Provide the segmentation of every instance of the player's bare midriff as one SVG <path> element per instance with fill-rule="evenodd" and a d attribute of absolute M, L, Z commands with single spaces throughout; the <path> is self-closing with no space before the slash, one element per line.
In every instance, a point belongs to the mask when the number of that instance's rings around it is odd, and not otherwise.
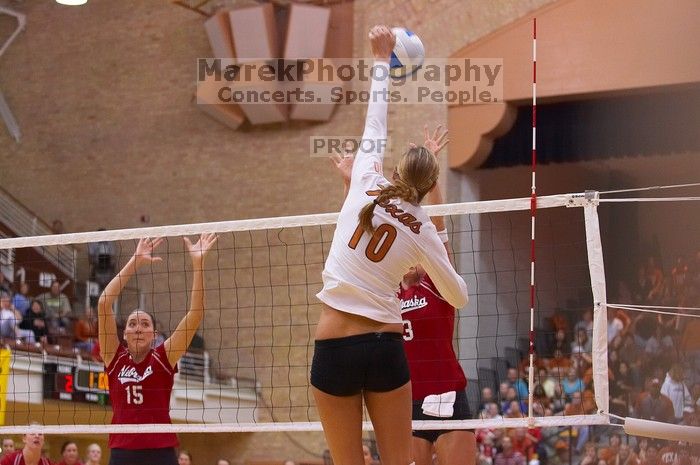
<path fill-rule="evenodd" d="M 335 309 L 323 303 L 321 312 L 314 339 L 319 340 L 344 337 L 374 332 L 391 332 L 402 333 L 403 329 L 402 323 L 388 323 L 380 322 L 367 318 Z"/>

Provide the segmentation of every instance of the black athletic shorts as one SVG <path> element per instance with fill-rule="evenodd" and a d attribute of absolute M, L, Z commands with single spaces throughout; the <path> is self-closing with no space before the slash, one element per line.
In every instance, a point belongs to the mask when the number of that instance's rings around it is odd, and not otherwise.
<path fill-rule="evenodd" d="M 175 449 L 171 447 L 172 448 L 143 449 L 138 450 L 120 449 L 116 448 L 111 450 L 109 465 L 178 465 L 178 461 Z"/>
<path fill-rule="evenodd" d="M 470 408 L 467 400 L 466 391 L 456 391 L 456 396 L 453 416 L 448 418 L 440 418 L 423 414 L 422 408 L 423 400 L 413 400 L 413 409 L 412 420 L 462 420 L 471 418 Z M 433 443 L 437 440 L 440 435 L 455 430 L 413 430 L 413 436 L 426 440 Z"/>
<path fill-rule="evenodd" d="M 409 367 L 404 350 L 402 333 L 382 332 L 356 335 L 340 338 L 319 340 L 315 341 L 315 349 L 311 369 L 310 380 L 312 385 L 325 393 L 337 396 L 348 396 L 355 395 L 363 391 L 386 392 L 396 389 L 406 384 L 410 379 Z"/>

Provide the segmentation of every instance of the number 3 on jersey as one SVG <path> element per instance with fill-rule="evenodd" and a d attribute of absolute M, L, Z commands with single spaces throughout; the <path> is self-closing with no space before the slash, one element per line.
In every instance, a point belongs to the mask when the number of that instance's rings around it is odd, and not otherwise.
<path fill-rule="evenodd" d="M 409 320 L 403 320 L 404 330 L 403 337 L 404 341 L 409 341 L 413 340 L 414 336 L 414 334 L 412 326 L 412 322 Z"/>
<path fill-rule="evenodd" d="M 373 262 L 377 263 L 383 260 L 395 240 L 397 235 L 397 231 L 395 227 L 389 224 L 384 223 L 377 228 L 370 239 L 365 251 L 366 257 Z M 359 224 L 347 245 L 354 250 L 357 246 L 365 230 Z"/>
<path fill-rule="evenodd" d="M 127 404 L 139 405 L 143 404 L 144 398 L 143 400 L 142 385 L 126 385 L 126 392 Z"/>

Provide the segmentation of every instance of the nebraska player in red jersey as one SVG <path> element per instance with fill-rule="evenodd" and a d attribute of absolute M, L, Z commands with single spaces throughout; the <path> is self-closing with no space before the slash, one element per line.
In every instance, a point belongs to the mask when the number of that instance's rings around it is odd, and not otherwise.
<path fill-rule="evenodd" d="M 155 320 L 151 315 L 140 309 L 134 310 L 128 317 L 124 333 L 125 346 L 119 343 L 116 323 L 112 310 L 112 304 L 130 279 L 140 267 L 161 261 L 160 257 L 154 257 L 153 252 L 163 239 L 140 239 L 134 255 L 114 279 L 108 284 L 101 296 L 98 304 L 99 340 L 101 355 L 105 363 L 113 412 L 112 424 L 170 423 L 169 405 L 177 363 L 188 347 L 203 318 L 204 306 L 203 262 L 216 240 L 216 234 L 202 234 L 198 242 L 194 244 L 184 237 L 186 248 L 192 260 L 193 274 L 190 309 L 170 337 L 160 346 L 152 348 L 156 333 Z M 179 444 L 175 433 L 153 433 L 149 434 L 110 434 L 109 445 L 111 450 L 110 465 L 177 465 L 176 448 Z"/>
<path fill-rule="evenodd" d="M 44 433 L 32 432 L 24 434 L 23 439 L 24 447 L 20 450 L 14 452 L 2 458 L 0 465 L 52 465 L 51 461 L 41 455 L 44 444 Z M 32 423 L 32 425 L 37 425 L 36 423 Z"/>
<path fill-rule="evenodd" d="M 404 276 L 398 295 L 401 301 L 402 315 L 404 322 L 404 345 L 411 375 L 413 407 L 413 420 L 453 420 L 470 419 L 471 415 L 466 395 L 466 378 L 453 349 L 453 335 L 455 323 L 455 308 L 445 301 L 423 268 L 418 264 Z M 416 465 L 432 465 L 433 445 L 437 454 L 439 463 L 449 463 L 455 465 L 473 465 L 475 461 L 476 443 L 473 432 L 464 430 L 413 430 L 412 449 Z M 444 217 L 431 217 L 449 253 Z M 442 197 L 438 186 L 428 194 L 430 204 L 442 204 Z M 437 134 L 432 139 L 441 140 Z"/>

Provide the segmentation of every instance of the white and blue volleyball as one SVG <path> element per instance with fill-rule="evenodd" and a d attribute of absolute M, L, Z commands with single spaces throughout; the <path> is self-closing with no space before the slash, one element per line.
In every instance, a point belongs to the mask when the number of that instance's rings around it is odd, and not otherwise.
<path fill-rule="evenodd" d="M 425 53 L 423 43 L 417 35 L 408 29 L 400 27 L 391 28 L 396 38 L 395 46 L 391 55 L 390 68 L 390 73 L 393 78 L 403 78 L 412 74 L 422 66 L 425 57 Z"/>

